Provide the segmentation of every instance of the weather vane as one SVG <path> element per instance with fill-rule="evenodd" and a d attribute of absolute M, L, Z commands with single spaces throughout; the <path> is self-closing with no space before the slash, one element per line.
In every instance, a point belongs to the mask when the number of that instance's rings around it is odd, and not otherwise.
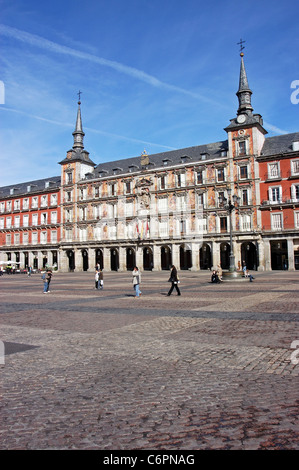
<path fill-rule="evenodd" d="M 243 41 L 241 38 L 239 43 L 236 44 L 239 45 L 240 45 L 240 51 L 241 55 L 243 50 L 244 50 L 245 46 L 242 45 L 247 41 Z"/>

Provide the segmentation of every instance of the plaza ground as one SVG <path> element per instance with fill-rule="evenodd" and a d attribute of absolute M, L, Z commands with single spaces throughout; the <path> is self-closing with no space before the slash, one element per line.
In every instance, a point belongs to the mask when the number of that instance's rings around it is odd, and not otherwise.
<path fill-rule="evenodd" d="M 290 345 L 299 338 L 299 272 L 278 271 L 269 273 L 254 273 L 255 281 L 225 282 L 215 285 L 210 283 L 210 272 L 180 271 L 182 296 L 178 297 L 175 292 L 167 298 L 169 272 L 143 272 L 140 298 L 134 298 L 131 273 L 104 273 L 104 291 L 94 290 L 94 273 L 54 273 L 49 294 L 43 294 L 43 283 L 40 275 L 4 275 L 0 277 L 0 305 L 1 337 L 5 352 L 2 365 L 0 450 L 29 449 L 166 450 L 299 450 L 299 365 L 294 360 L 296 351 Z"/>

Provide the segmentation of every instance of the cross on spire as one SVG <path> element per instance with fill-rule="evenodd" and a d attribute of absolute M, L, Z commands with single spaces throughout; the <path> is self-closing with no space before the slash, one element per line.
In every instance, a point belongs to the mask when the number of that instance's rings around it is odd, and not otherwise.
<path fill-rule="evenodd" d="M 78 94 L 77 92 L 79 99 L 79 104 L 80 102 L 80 95 L 83 93 L 79 90 Z"/>
<path fill-rule="evenodd" d="M 243 41 L 241 38 L 239 43 L 236 44 L 239 45 L 240 45 L 240 51 L 241 55 L 243 50 L 244 50 L 245 46 L 242 45 L 247 41 Z"/>

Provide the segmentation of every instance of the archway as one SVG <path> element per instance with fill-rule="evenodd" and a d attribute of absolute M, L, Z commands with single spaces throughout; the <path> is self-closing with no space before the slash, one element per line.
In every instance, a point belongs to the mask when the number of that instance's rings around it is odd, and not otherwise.
<path fill-rule="evenodd" d="M 172 264 L 172 255 L 170 247 L 166 246 L 162 246 L 161 249 L 161 269 L 164 270 L 169 270 Z"/>
<path fill-rule="evenodd" d="M 229 257 L 230 253 L 230 246 L 228 243 L 224 242 L 220 244 L 220 260 L 222 269 L 229 269 L 230 263 Z"/>
<path fill-rule="evenodd" d="M 136 260 L 135 251 L 133 248 L 130 247 L 126 249 L 126 266 L 127 270 L 128 270 L 132 271 L 134 268 L 136 264 Z"/>
<path fill-rule="evenodd" d="M 82 251 L 82 255 L 83 261 L 82 263 L 83 267 L 83 271 L 87 271 L 89 267 L 88 252 L 88 251 L 84 249 Z"/>
<path fill-rule="evenodd" d="M 111 271 L 117 271 L 119 267 L 119 257 L 118 250 L 114 248 L 110 250 L 110 265 Z"/>
<path fill-rule="evenodd" d="M 186 244 L 180 246 L 180 269 L 183 270 L 187 270 L 191 268 L 192 266 L 192 257 L 191 248 Z"/>
<path fill-rule="evenodd" d="M 251 242 L 244 242 L 241 247 L 241 251 L 242 263 L 243 266 L 245 264 L 248 270 L 257 270 L 257 250 L 255 245 Z"/>
<path fill-rule="evenodd" d="M 143 250 L 143 269 L 146 270 L 152 270 L 153 268 L 153 253 L 151 248 L 149 247 L 145 247 Z"/>
<path fill-rule="evenodd" d="M 95 253 L 95 264 L 100 266 L 101 270 L 102 269 L 104 268 L 103 257 L 103 251 L 101 249 L 97 249 Z"/>
<path fill-rule="evenodd" d="M 204 242 L 202 246 L 200 249 L 200 269 L 202 270 L 206 270 L 211 269 L 212 265 L 211 249 L 209 244 L 205 243 Z"/>
<path fill-rule="evenodd" d="M 287 244 L 286 240 L 279 240 L 277 241 L 272 241 L 270 242 L 271 250 L 271 266 L 272 270 L 287 270 L 288 268 L 288 259 Z"/>
<path fill-rule="evenodd" d="M 74 251 L 72 250 L 68 250 L 70 251 L 67 251 L 68 262 L 69 266 L 69 271 L 74 271 L 75 267 L 75 260 Z"/>

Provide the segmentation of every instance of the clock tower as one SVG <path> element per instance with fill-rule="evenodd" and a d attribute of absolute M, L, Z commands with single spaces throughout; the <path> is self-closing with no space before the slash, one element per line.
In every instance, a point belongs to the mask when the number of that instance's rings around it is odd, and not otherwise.
<path fill-rule="evenodd" d="M 266 131 L 263 126 L 263 120 L 261 114 L 254 114 L 251 99 L 252 92 L 249 86 L 244 63 L 244 54 L 242 51 L 240 54 L 241 59 L 239 81 L 239 87 L 236 96 L 237 94 L 239 104 L 236 117 L 232 119 L 230 125 L 225 128 L 225 130 L 228 134 L 228 138 L 230 154 L 233 157 L 239 156 L 240 152 L 249 155 L 259 155 L 264 143 Z"/>

